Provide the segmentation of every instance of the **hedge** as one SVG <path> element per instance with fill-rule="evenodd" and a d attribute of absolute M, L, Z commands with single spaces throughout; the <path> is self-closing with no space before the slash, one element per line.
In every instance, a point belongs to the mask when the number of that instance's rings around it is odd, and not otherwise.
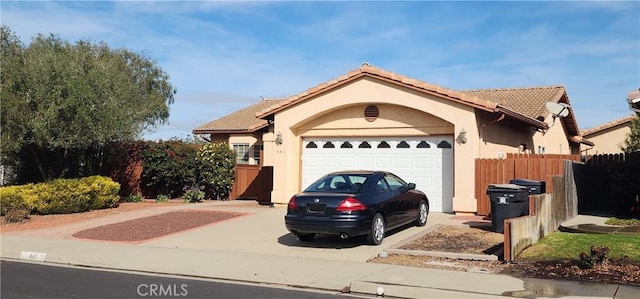
<path fill-rule="evenodd" d="M 111 208 L 117 206 L 119 199 L 118 192 L 120 188 L 120 184 L 107 177 L 97 176 L 92 176 L 79 179 L 58 179 L 48 182 L 43 183 L 4 187 L 0 188 L 0 212 L 3 216 L 8 210 L 27 210 L 31 213 L 44 215 L 51 214 L 65 214 L 89 211 L 96 209 Z"/>

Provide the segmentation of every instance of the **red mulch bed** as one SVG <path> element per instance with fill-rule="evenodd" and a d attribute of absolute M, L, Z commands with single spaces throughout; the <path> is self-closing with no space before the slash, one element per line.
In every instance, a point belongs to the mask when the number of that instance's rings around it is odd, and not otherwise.
<path fill-rule="evenodd" d="M 92 228 L 75 233 L 73 236 L 79 238 L 108 241 L 135 242 L 143 241 L 194 228 L 229 219 L 242 215 L 241 213 L 237 213 L 213 211 L 192 211 L 183 210 L 164 213 L 159 215 L 141 218 L 113 224 Z"/>

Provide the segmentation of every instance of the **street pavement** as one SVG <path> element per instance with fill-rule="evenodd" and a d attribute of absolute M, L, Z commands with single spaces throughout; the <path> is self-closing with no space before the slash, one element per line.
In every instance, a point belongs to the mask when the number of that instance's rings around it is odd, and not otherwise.
<path fill-rule="evenodd" d="M 334 237 L 317 237 L 314 242 L 302 243 L 286 231 L 283 218 L 286 213 L 286 206 L 268 207 L 245 201 L 216 201 L 187 205 L 170 205 L 118 214 L 47 229 L 1 233 L 1 259 L 20 260 L 91 267 L 225 280 L 375 295 L 382 288 L 385 297 L 412 298 L 496 298 L 500 297 L 533 298 L 537 297 L 570 298 L 640 298 L 640 288 L 620 285 L 518 278 L 505 275 L 441 270 L 372 263 L 366 261 L 405 240 L 441 224 L 465 224 L 469 221 L 449 214 L 431 213 L 426 227 L 412 227 L 391 233 L 380 246 L 363 245 L 361 239 L 340 240 Z M 107 242 L 73 238 L 73 234 L 80 230 L 183 209 L 190 209 L 241 212 L 247 215 L 140 243 Z"/>

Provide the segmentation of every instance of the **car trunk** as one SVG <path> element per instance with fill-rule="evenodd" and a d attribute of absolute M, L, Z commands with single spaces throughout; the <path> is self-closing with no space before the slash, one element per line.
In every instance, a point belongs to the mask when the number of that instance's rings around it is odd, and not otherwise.
<path fill-rule="evenodd" d="M 295 197 L 295 200 L 299 213 L 311 216 L 328 216 L 337 214 L 341 214 L 335 210 L 342 201 L 349 197 L 353 196 L 353 194 L 343 193 L 303 193 Z"/>

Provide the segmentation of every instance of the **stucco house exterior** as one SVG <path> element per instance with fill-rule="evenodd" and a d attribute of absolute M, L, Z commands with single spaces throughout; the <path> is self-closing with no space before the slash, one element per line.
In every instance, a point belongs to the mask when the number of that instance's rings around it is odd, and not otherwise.
<path fill-rule="evenodd" d="M 581 135 L 594 143 L 593 146 L 584 145 L 583 153 L 586 155 L 609 154 L 614 154 L 623 153 L 620 147 L 628 135 L 631 131 L 631 122 L 637 116 L 631 115 L 626 117 L 603 124 L 587 130 L 581 130 Z"/>
<path fill-rule="evenodd" d="M 502 158 L 508 153 L 578 154 L 582 144 L 594 145 L 581 136 L 572 109 L 567 117 L 554 119 L 545 108 L 545 102 L 571 103 L 563 86 L 552 86 L 456 91 L 387 71 L 364 63 L 360 68 L 287 98 L 262 101 L 196 128 L 192 132 L 214 142 L 226 142 L 238 153 L 238 163 L 252 163 L 261 157 L 259 153 L 263 149 L 261 164 L 273 167 L 273 181 L 272 202 L 285 203 L 296 193 L 327 172 L 346 169 L 371 169 L 392 171 L 408 181 L 416 183 L 418 189 L 426 192 L 430 199 L 431 211 L 442 212 L 473 213 L 478 209 L 474 192 L 475 158 Z"/>

